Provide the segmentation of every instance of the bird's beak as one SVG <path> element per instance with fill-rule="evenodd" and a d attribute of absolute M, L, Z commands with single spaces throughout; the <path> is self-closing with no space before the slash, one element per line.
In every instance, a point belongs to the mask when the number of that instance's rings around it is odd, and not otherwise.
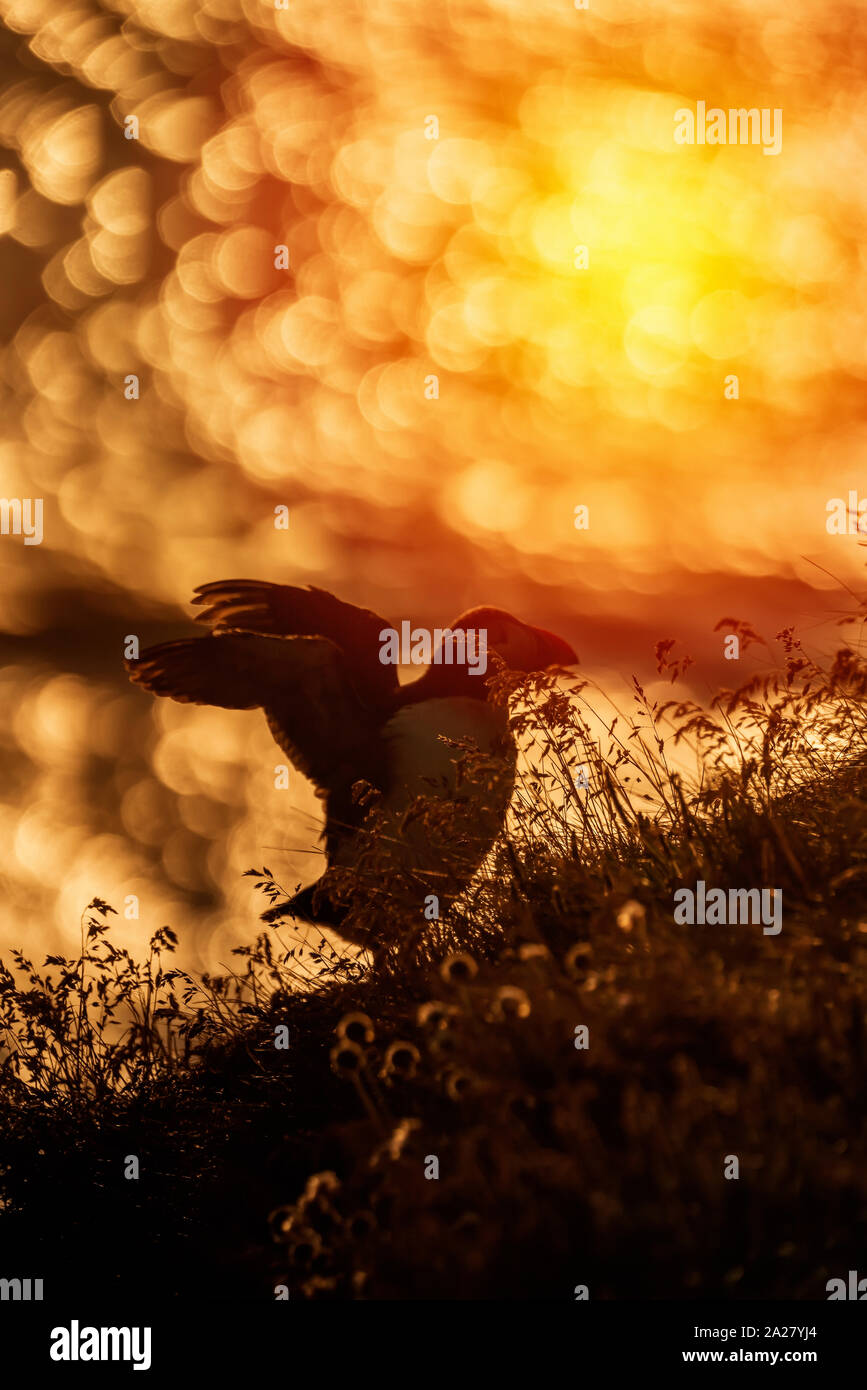
<path fill-rule="evenodd" d="M 576 652 L 567 642 L 556 635 L 546 630 L 538 628 L 531 628 L 538 647 L 538 669 L 544 669 L 550 666 L 562 666 L 566 667 L 578 664 L 579 660 Z"/>

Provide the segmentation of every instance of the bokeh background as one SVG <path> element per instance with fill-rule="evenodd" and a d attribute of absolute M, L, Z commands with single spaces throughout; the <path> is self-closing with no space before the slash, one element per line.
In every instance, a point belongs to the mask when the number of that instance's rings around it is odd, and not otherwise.
<path fill-rule="evenodd" d="M 317 875 L 318 804 L 300 777 L 275 790 L 276 751 L 260 716 L 174 706 L 128 688 L 121 664 L 127 634 L 147 643 L 186 632 L 188 595 L 199 581 L 242 576 L 319 585 L 399 618 L 440 625 L 469 604 L 493 602 L 567 636 L 604 689 L 654 675 L 654 641 L 675 636 L 697 660 L 688 677 L 701 694 L 750 675 L 763 649 L 751 648 L 735 673 L 723 659 L 719 617 L 748 617 L 767 637 L 792 622 L 821 650 L 834 645 L 833 618 L 863 581 L 864 548 L 825 530 L 827 499 L 867 490 L 865 400 L 867 369 L 867 11 L 862 4 L 648 0 L 474 0 L 259 0 L 2 0 L 0 107 L 0 496 L 44 498 L 44 544 L 0 536 L 1 943 L 75 947 L 81 910 L 95 893 L 119 907 L 135 893 L 141 916 L 122 928 L 136 949 L 165 921 L 181 934 L 187 964 L 214 967 L 252 933 L 260 907 L 241 871 L 265 863 L 290 888 Z M 783 151 L 775 158 L 756 147 L 676 147 L 673 112 L 697 103 L 783 109 Z M 574 528 L 577 505 L 589 507 L 589 530 Z M 740 399 L 725 399 L 728 375 L 739 376 Z M 124 396 L 130 373 L 141 382 L 137 401 Z"/>

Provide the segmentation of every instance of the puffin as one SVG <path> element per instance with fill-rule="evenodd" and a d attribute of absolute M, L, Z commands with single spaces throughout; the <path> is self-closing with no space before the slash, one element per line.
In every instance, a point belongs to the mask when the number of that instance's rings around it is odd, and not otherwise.
<path fill-rule="evenodd" d="M 401 684 L 394 654 L 396 629 L 372 611 L 344 601 L 324 590 L 253 580 L 228 580 L 199 585 L 193 596 L 197 620 L 209 634 L 150 646 L 124 664 L 133 683 L 158 696 L 234 710 L 263 709 L 274 741 L 297 770 L 312 782 L 324 809 L 325 870 L 319 879 L 261 914 L 269 923 L 285 918 L 327 929 L 367 949 L 406 930 L 406 923 L 436 921 L 468 885 L 502 831 L 514 788 L 518 752 L 510 729 L 508 699 L 496 695 L 496 674 L 564 670 L 579 661 L 572 647 L 561 638 L 493 606 L 471 607 L 421 647 L 431 655 L 419 677 Z"/>

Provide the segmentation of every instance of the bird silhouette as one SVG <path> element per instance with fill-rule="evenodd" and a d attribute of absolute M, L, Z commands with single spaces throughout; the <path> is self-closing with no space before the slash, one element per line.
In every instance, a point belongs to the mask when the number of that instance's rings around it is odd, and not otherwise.
<path fill-rule="evenodd" d="M 566 641 L 492 606 L 465 611 L 440 636 L 422 676 L 402 686 L 394 661 L 383 660 L 386 634 L 397 632 L 386 620 L 316 587 L 301 588 L 251 580 L 229 580 L 198 586 L 193 602 L 201 608 L 195 619 L 211 628 L 210 635 L 156 645 L 125 662 L 132 681 L 157 695 L 229 709 L 263 708 L 273 737 L 293 765 L 312 782 L 325 808 L 324 844 L 327 866 L 321 878 L 263 916 L 270 921 L 285 915 L 333 929 L 348 940 L 367 946 L 385 930 L 386 907 L 413 908 L 436 902 L 435 917 L 464 890 L 501 831 L 512 794 L 517 756 L 505 701 L 491 699 L 477 645 L 515 672 L 572 665 L 579 659 Z"/>

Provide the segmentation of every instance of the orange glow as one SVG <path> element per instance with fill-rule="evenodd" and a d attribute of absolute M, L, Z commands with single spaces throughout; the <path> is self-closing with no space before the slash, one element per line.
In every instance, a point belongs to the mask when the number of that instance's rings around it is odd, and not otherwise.
<path fill-rule="evenodd" d="M 861 248 L 867 205 L 863 10 L 836 3 L 735 0 L 725 9 L 677 0 L 594 0 L 585 12 L 566 0 L 291 0 L 285 11 L 256 0 L 132 0 L 115 14 L 78 1 L 0 0 L 0 12 L 19 43 L 20 71 L 0 86 L 0 230 L 7 301 L 0 368 L 0 495 L 45 500 L 44 543 L 0 536 L 3 752 L 10 773 L 0 806 L 0 947 L 44 926 L 46 940 L 76 941 L 80 910 L 95 893 L 119 907 L 136 894 L 142 915 L 124 924 L 133 945 L 169 921 L 209 966 L 251 932 L 257 907 L 240 872 L 264 861 L 291 887 L 315 873 L 319 805 L 299 775 L 275 790 L 276 751 L 260 716 L 156 705 L 127 688 L 121 664 L 127 633 L 147 644 L 182 616 L 195 583 L 241 575 L 324 587 L 397 618 L 443 623 L 468 604 L 496 603 L 564 633 L 602 682 L 646 668 L 655 638 L 676 635 L 699 647 L 698 683 L 725 679 L 713 625 L 726 612 L 754 618 L 768 636 L 789 620 L 813 629 L 846 599 L 823 569 L 857 588 L 865 558 L 856 536 L 827 533 L 827 502 L 866 493 L 867 265 Z M 674 112 L 697 104 L 782 109 L 782 149 L 674 144 Z M 589 507 L 590 529 L 575 530 L 575 506 Z M 278 506 L 289 507 L 289 530 L 274 527 Z"/>

